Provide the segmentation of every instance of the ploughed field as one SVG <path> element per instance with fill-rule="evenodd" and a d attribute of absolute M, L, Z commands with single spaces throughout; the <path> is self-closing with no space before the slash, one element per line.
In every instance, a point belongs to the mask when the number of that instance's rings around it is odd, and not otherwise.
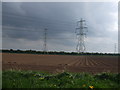
<path fill-rule="evenodd" d="M 9 53 L 2 53 L 2 69 L 5 70 L 11 69 L 20 70 L 32 70 L 41 71 L 45 71 L 53 73 L 61 72 L 65 71 L 74 72 L 86 72 L 95 73 L 108 72 L 117 73 L 118 71 L 118 56 L 94 56 L 96 55 L 88 56 L 83 56 L 67 55 L 46 55 L 30 54 L 25 54 Z"/>

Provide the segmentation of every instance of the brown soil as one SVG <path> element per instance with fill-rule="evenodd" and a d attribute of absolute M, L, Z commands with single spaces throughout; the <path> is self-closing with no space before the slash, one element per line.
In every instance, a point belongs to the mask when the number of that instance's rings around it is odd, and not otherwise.
<path fill-rule="evenodd" d="M 110 72 L 114 73 L 118 72 L 118 57 L 116 56 L 80 56 L 64 55 L 44 55 L 28 54 L 20 54 L 6 53 L 2 53 L 2 69 L 5 70 L 11 69 L 20 70 L 32 70 L 45 71 L 54 73 L 58 72 L 62 72 L 66 70 L 66 71 L 75 72 L 86 72 L 95 73 L 106 72 Z"/>

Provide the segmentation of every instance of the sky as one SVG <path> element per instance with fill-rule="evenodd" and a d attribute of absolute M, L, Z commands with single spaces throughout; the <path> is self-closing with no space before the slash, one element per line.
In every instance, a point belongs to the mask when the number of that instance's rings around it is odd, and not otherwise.
<path fill-rule="evenodd" d="M 2 48 L 5 49 L 14 49 L 29 50 L 27 49 L 36 50 L 43 50 L 44 38 L 44 29 L 47 28 L 47 50 L 50 51 L 66 51 L 71 52 L 76 51 L 76 48 L 78 40 L 77 41 L 75 30 L 77 27 L 77 21 L 79 21 L 82 17 L 85 21 L 86 19 L 86 24 L 88 28 L 88 32 L 86 32 L 85 44 L 86 48 L 86 52 L 101 52 L 105 53 L 112 52 L 112 54 L 115 50 L 115 43 L 118 44 L 118 3 L 116 2 L 3 2 L 2 5 Z"/>

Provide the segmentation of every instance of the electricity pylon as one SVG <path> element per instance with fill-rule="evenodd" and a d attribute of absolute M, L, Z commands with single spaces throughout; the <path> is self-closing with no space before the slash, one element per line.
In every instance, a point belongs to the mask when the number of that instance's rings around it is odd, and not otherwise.
<path fill-rule="evenodd" d="M 86 24 L 84 19 L 83 21 L 82 17 L 81 20 L 77 22 L 77 27 L 75 32 L 77 37 L 78 41 L 76 49 L 78 53 L 83 52 L 84 52 L 86 48 L 85 45 L 84 41 L 85 43 L 85 38 L 87 30 Z"/>
<path fill-rule="evenodd" d="M 44 32 L 44 41 L 43 48 L 44 46 L 43 50 L 46 54 L 47 50 L 47 29 L 45 27 Z"/>
<path fill-rule="evenodd" d="M 116 44 L 115 42 L 114 47 L 114 53 L 116 53 L 117 52 L 116 47 L 117 49 Z"/>

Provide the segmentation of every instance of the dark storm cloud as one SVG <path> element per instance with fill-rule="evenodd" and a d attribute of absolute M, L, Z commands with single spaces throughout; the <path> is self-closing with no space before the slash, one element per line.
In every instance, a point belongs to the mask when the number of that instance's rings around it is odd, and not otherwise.
<path fill-rule="evenodd" d="M 29 29 L 28 27 L 34 28 L 36 31 L 36 27 L 38 29 L 42 29 L 46 28 L 50 29 L 48 31 L 49 35 L 52 35 L 53 39 L 54 38 L 56 37 L 53 37 L 55 35 L 59 36 L 60 33 L 68 32 L 72 32 L 73 33 L 75 31 L 77 19 L 78 19 L 80 19 L 80 17 L 84 17 L 89 19 L 90 18 L 92 18 L 95 23 L 90 23 L 88 28 L 90 29 L 89 32 L 89 36 L 93 36 L 93 35 L 97 37 L 97 36 L 100 37 L 107 36 L 103 33 L 101 32 L 106 31 L 103 29 L 106 29 L 105 26 L 103 26 L 101 27 L 102 24 L 108 22 L 112 22 L 112 19 L 109 18 L 109 13 L 103 12 L 100 6 L 100 4 L 96 3 L 90 4 L 89 7 L 93 7 L 91 9 L 90 11 L 87 12 L 86 11 L 84 3 L 35 3 L 31 2 L 33 3 L 3 3 L 3 25 L 9 25 L 9 24 L 15 27 L 25 27 Z M 86 14 L 89 14 L 95 16 L 93 17 L 89 17 L 89 15 L 86 17 Z M 33 37 L 33 39 L 35 35 L 33 33 Z M 78 14 L 79 15 L 79 18 L 78 18 Z M 94 8 L 97 7 L 97 9 Z M 94 11 L 90 12 L 92 10 Z M 103 20 L 100 19 L 103 18 Z M 99 32 L 99 33 L 96 32 L 100 31 Z M 12 37 L 12 35 L 9 36 Z M 26 38 L 25 35 L 24 38 Z M 94 7 L 91 6 L 93 5 Z M 9 14 L 12 13 L 14 14 Z M 25 33 L 27 32 L 22 32 Z M 34 32 L 30 32 L 32 33 Z M 8 13 L 9 12 L 11 13 Z M 93 25 L 94 24 L 96 25 Z"/>
<path fill-rule="evenodd" d="M 20 11 L 14 11 L 14 14 L 13 12 L 13 11 L 9 13 L 8 12 L 13 9 L 11 8 L 5 7 L 7 6 L 11 7 L 11 4 L 6 3 L 4 4 L 3 2 L 3 26 L 6 25 L 10 25 L 14 27 L 24 27 L 29 29 L 28 27 L 34 28 L 35 30 L 37 29 L 41 29 L 43 30 L 44 28 L 48 28 L 48 35 L 52 36 L 52 38 L 56 38 L 53 36 L 59 36 L 61 32 L 62 33 L 69 32 L 74 32 L 75 26 L 75 25 L 70 19 L 70 18 L 72 14 L 70 10 L 67 10 L 67 13 L 64 6 L 65 6 L 65 5 L 61 3 L 61 4 L 56 5 L 55 3 L 25 3 L 19 4 L 21 5 L 21 9 L 19 9 Z M 20 15 L 22 14 L 17 13 L 21 11 L 21 12 L 25 12 L 25 15 Z M 20 35 L 18 35 L 17 34 L 20 34 L 20 33 L 17 33 L 16 34 L 16 36 L 18 36 L 18 39 Z M 34 37 L 34 36 L 36 37 L 33 32 L 31 32 L 33 35 L 33 39 Z M 24 34 L 29 32 L 23 32 L 23 35 Z M 3 29 L 3 34 L 5 31 L 3 27 Z M 24 37 L 26 40 L 26 35 Z M 12 37 L 12 35 L 9 36 Z M 12 4 L 14 5 L 13 2 Z M 11 14 L 12 12 L 13 14 Z M 21 35 L 22 33 L 22 32 L 21 32 Z M 33 7 L 30 7 L 31 6 Z M 58 8 L 55 8 L 56 7 Z"/>
<path fill-rule="evenodd" d="M 63 44 L 63 46 L 64 48 L 69 46 L 71 47 L 75 46 L 76 42 L 75 38 L 76 38 L 75 34 L 76 22 L 82 18 L 84 18 L 88 27 L 88 31 L 87 36 L 88 37 L 93 39 L 94 37 L 94 42 L 91 40 L 88 42 L 92 43 L 96 42 L 97 42 L 97 38 L 103 39 L 103 40 L 107 38 L 114 40 L 115 39 L 117 34 L 113 31 L 110 30 L 112 30 L 114 26 L 114 22 L 116 22 L 115 18 L 113 14 L 116 13 L 116 8 L 115 10 L 112 6 L 111 8 L 112 3 L 88 3 L 90 2 L 82 3 L 71 3 L 65 2 L 61 3 L 49 2 L 45 3 L 41 2 L 23 2 L 25 3 L 19 2 L 15 3 L 11 2 L 12 3 L 7 2 L 6 4 L 4 1 L 3 6 L 3 37 L 8 38 L 20 39 L 28 41 L 36 41 L 43 40 L 44 36 L 44 29 L 47 28 L 47 35 L 48 41 L 51 45 L 54 44 L 58 45 Z M 102 41 L 104 44 L 106 41 Z M 101 43 L 101 42 L 98 42 L 98 44 Z M 8 41 L 4 41 L 5 43 Z M 25 47 L 24 44 L 23 47 Z"/>

